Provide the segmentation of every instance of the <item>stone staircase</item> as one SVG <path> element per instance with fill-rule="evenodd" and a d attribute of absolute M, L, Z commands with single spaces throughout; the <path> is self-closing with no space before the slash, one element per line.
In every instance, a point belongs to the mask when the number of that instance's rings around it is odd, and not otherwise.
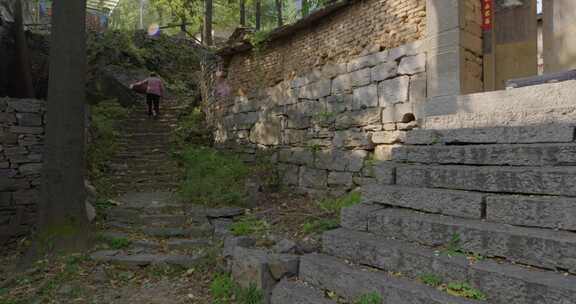
<path fill-rule="evenodd" d="M 101 248 L 90 255 L 92 259 L 99 262 L 116 264 L 127 267 L 144 267 L 152 265 L 170 265 L 188 268 L 199 264 L 209 254 L 217 240 L 222 237 L 217 228 L 220 222 L 231 222 L 233 218 L 243 214 L 245 210 L 238 208 L 228 208 L 210 209 L 199 206 L 192 206 L 181 201 L 175 194 L 168 192 L 136 192 L 123 194 L 116 200 L 120 205 L 109 210 L 101 235 L 103 246 L 112 248 Z M 126 245 L 116 249 L 108 244 L 118 243 L 119 239 Z"/>
<path fill-rule="evenodd" d="M 405 145 L 395 148 L 392 153 L 392 160 L 376 164 L 380 172 L 390 176 L 377 183 L 362 187 L 363 203 L 343 210 L 341 217 L 341 228 L 324 233 L 322 254 L 305 255 L 301 258 L 298 282 L 286 282 L 274 290 L 272 303 L 334 303 L 321 291 L 330 291 L 350 303 L 355 303 L 361 295 L 374 292 L 381 294 L 384 303 L 404 304 L 411 303 L 576 304 L 576 175 L 575 108 L 558 108 L 540 109 L 533 107 L 519 112 L 465 113 L 431 117 L 424 122 L 426 128 L 409 132 L 405 139 Z M 484 300 L 456 297 L 436 286 L 428 286 L 425 277 L 439 278 L 442 284 L 465 283 L 486 296 Z M 309 296 L 304 300 L 297 296 L 305 293 Z M 291 302 L 280 297 L 298 299 Z"/>
<path fill-rule="evenodd" d="M 112 177 L 111 182 L 114 192 L 121 193 L 138 191 L 151 192 L 156 190 L 163 191 L 175 189 L 181 175 L 181 170 L 171 154 L 171 133 L 177 123 L 178 115 L 183 108 L 169 99 L 161 105 L 161 116 L 155 120 L 148 117 L 144 106 L 133 109 L 121 127 L 121 138 L 118 152 L 110 163 Z"/>

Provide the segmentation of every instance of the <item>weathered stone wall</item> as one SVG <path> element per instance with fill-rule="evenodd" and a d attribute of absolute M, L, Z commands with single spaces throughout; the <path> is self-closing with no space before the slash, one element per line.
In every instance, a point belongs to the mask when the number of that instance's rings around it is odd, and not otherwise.
<path fill-rule="evenodd" d="M 268 87 L 286 79 L 309 72 L 314 68 L 330 63 L 343 63 L 360 56 L 386 49 L 394 48 L 407 43 L 424 38 L 426 29 L 426 15 L 425 0 L 366 0 L 358 1 L 326 17 L 319 20 L 314 24 L 298 31 L 292 35 L 283 37 L 276 40 L 259 52 L 245 52 L 234 54 L 229 60 L 227 68 L 228 76 L 228 81 L 234 90 L 242 90 L 248 94 L 253 94 L 255 89 L 262 87 Z"/>
<path fill-rule="evenodd" d="M 213 122 L 216 143 L 221 147 L 230 149 L 245 156 L 249 160 L 254 160 L 257 150 L 272 150 L 276 152 L 283 183 L 311 193 L 341 192 L 379 177 L 378 172 L 369 168 L 370 160 L 388 160 L 391 148 L 403 141 L 405 132 L 416 126 L 415 110 L 426 98 L 426 58 L 424 42 L 417 41 L 400 47 L 353 58 L 347 62 L 324 65 L 293 79 L 286 79 L 275 85 L 265 88 L 258 96 L 234 95 L 222 98 L 208 106 L 208 116 Z"/>
<path fill-rule="evenodd" d="M 0 98 L 0 244 L 4 244 L 12 238 L 25 235 L 32 227 L 35 221 L 38 193 L 40 185 L 40 178 L 44 135 L 45 107 L 45 102 L 36 100 Z"/>

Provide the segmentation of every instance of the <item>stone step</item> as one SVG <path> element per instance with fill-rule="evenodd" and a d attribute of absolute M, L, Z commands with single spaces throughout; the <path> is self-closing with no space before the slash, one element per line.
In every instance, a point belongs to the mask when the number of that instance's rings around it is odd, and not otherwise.
<path fill-rule="evenodd" d="M 559 83 L 545 84 L 509 90 L 504 90 L 471 94 L 467 95 L 449 96 L 432 98 L 425 103 L 425 110 L 426 116 L 430 116 L 465 113 L 492 112 L 517 112 L 529 110 L 541 110 L 561 107 L 576 106 L 576 101 L 573 96 L 576 96 L 576 81 L 566 81 Z"/>
<path fill-rule="evenodd" d="M 484 216 L 488 221 L 519 226 L 549 228 L 563 230 L 576 231 L 576 200 L 571 198 L 552 196 L 535 196 L 494 194 L 454 190 L 405 187 L 396 185 L 392 186 L 376 184 L 367 184 L 361 188 L 363 202 L 367 203 L 413 209 L 430 213 L 435 213 L 460 217 L 480 219 Z"/>
<path fill-rule="evenodd" d="M 198 265 L 204 258 L 200 256 L 175 255 L 153 254 L 139 254 L 129 255 L 117 250 L 106 250 L 92 253 L 90 257 L 93 261 L 108 263 L 129 267 L 141 267 L 156 264 L 163 264 L 174 265 L 184 267 L 192 267 Z"/>
<path fill-rule="evenodd" d="M 465 252 L 469 252 L 489 257 L 504 258 L 514 262 L 555 270 L 566 270 L 576 274 L 576 233 L 547 229 L 519 227 L 479 220 L 456 218 L 433 214 L 426 214 L 409 210 L 385 208 L 381 207 L 377 209 L 365 203 L 342 210 L 342 226 L 348 229 L 369 232 L 381 236 L 413 242 L 428 246 L 447 246 L 456 247 Z"/>
<path fill-rule="evenodd" d="M 155 215 L 140 215 L 138 221 L 142 224 L 150 226 L 183 226 L 188 224 L 189 217 L 185 215 L 160 214 L 159 214 Z"/>
<path fill-rule="evenodd" d="M 413 130 L 407 133 L 405 143 L 412 145 L 458 144 L 519 144 L 542 143 L 566 143 L 574 141 L 574 136 L 575 126 L 566 124 L 547 124 L 549 125 L 506 127 L 475 128 L 442 130 L 422 129 Z"/>
<path fill-rule="evenodd" d="M 563 166 L 576 165 L 576 144 L 504 144 L 502 145 L 485 145 L 447 146 L 440 145 L 428 146 L 402 146 L 392 150 L 392 161 L 401 162 L 432 164 L 484 165 L 503 166 Z"/>
<path fill-rule="evenodd" d="M 499 304 L 538 304 L 571 303 L 576 300 L 576 276 L 553 272 L 527 268 L 516 265 L 488 260 L 470 262 L 465 255 L 452 255 L 434 249 L 366 233 L 343 229 L 337 229 L 323 234 L 322 238 L 324 253 L 360 264 L 369 266 L 395 273 L 400 273 L 409 278 L 415 280 L 427 275 L 433 275 L 443 280 L 443 283 L 456 282 L 465 282 L 486 294 L 488 303 Z"/>
<path fill-rule="evenodd" d="M 180 238 L 203 237 L 207 237 L 211 235 L 213 231 L 212 231 L 211 227 L 193 227 L 189 228 L 173 227 L 145 227 L 140 230 L 145 234 L 152 237 L 167 238 Z"/>
<path fill-rule="evenodd" d="M 576 121 L 576 106 L 569 107 L 561 106 L 562 107 L 539 109 L 521 109 L 511 112 L 488 112 L 462 113 L 449 115 L 431 116 L 425 118 L 422 126 L 426 129 L 436 129 L 441 130 L 452 129 L 475 128 L 507 127 L 530 126 L 534 126 L 552 124 L 574 124 Z"/>
<path fill-rule="evenodd" d="M 472 166 L 436 165 L 425 166 L 421 165 L 397 165 L 396 170 L 396 184 L 404 186 L 431 188 L 439 188 L 504 193 L 576 196 L 576 167 L 554 167 L 550 168 L 532 167 L 521 167 L 523 168 L 489 166 L 485 167 Z"/>
<path fill-rule="evenodd" d="M 485 194 L 474 192 L 456 190 L 436 189 L 417 188 L 398 186 L 392 186 L 376 184 L 369 184 L 361 187 L 362 200 L 367 203 L 372 203 L 407 208 L 424 211 L 432 213 L 438 213 L 446 215 L 452 215 L 460 217 L 481 219 L 482 215 Z"/>
<path fill-rule="evenodd" d="M 169 250 L 189 250 L 201 248 L 206 247 L 212 246 L 212 242 L 208 239 L 202 238 L 198 238 L 200 239 L 171 239 L 166 242 L 166 246 L 167 246 Z"/>
<path fill-rule="evenodd" d="M 320 289 L 334 292 L 351 303 L 355 303 L 364 295 L 376 293 L 382 297 L 382 303 L 405 304 L 421 303 L 432 304 L 460 304 L 483 303 L 475 300 L 452 296 L 436 289 L 404 278 L 396 277 L 380 271 L 370 270 L 350 265 L 334 257 L 324 255 L 310 254 L 302 257 L 300 264 L 300 279 Z"/>
<path fill-rule="evenodd" d="M 114 185 L 111 187 L 114 192 L 121 194 L 129 193 L 135 191 L 169 191 L 178 189 L 179 185 L 176 183 L 154 183 L 152 184 L 135 184 L 137 185 L 129 184 L 122 184 Z"/>
<path fill-rule="evenodd" d="M 296 281 L 283 280 L 275 286 L 272 292 L 270 303 L 273 304 L 336 304 L 336 302 L 326 298 L 322 292 L 304 284 L 304 283 Z"/>

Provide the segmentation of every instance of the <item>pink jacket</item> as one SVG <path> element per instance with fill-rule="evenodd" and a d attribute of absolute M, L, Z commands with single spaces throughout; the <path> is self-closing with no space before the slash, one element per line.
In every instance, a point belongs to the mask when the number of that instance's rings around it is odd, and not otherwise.
<path fill-rule="evenodd" d="M 143 81 L 147 83 L 147 88 L 146 92 L 149 94 L 153 94 L 159 96 L 164 96 L 164 87 L 163 83 L 161 79 L 156 77 L 150 77 Z"/>

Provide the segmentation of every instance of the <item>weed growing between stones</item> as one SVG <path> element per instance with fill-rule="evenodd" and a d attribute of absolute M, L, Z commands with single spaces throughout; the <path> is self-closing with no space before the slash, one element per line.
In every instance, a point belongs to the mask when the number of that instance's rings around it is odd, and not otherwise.
<path fill-rule="evenodd" d="M 269 231 L 270 227 L 266 221 L 259 219 L 252 215 L 246 215 L 241 218 L 236 222 L 232 224 L 231 229 L 232 234 L 236 236 L 249 236 L 261 237 Z"/>
<path fill-rule="evenodd" d="M 425 273 L 427 274 L 421 274 L 418 278 L 421 282 L 429 286 L 434 287 L 438 287 L 443 283 L 443 279 L 439 276 L 435 274 Z"/>
<path fill-rule="evenodd" d="M 211 284 L 210 288 L 213 300 L 213 304 L 228 304 L 232 303 L 241 304 L 259 304 L 263 303 L 263 292 L 254 285 L 252 283 L 248 288 L 243 288 L 234 282 L 232 278 L 229 274 L 217 274 Z"/>
<path fill-rule="evenodd" d="M 376 293 L 370 293 L 368 294 L 363 295 L 354 303 L 357 304 L 382 304 L 383 302 L 382 296 L 380 294 Z"/>
<path fill-rule="evenodd" d="M 109 240 L 108 239 L 108 244 L 112 250 L 113 249 L 118 250 L 126 248 L 130 246 L 131 242 L 129 239 L 125 238 L 113 238 Z"/>
<path fill-rule="evenodd" d="M 440 290 L 444 290 L 448 293 L 452 295 L 468 298 L 478 300 L 486 300 L 487 296 L 479 290 L 474 288 L 470 284 L 463 282 L 451 282 L 445 286 L 441 286 Z"/>
<path fill-rule="evenodd" d="M 316 203 L 318 206 L 325 214 L 321 217 L 309 217 L 302 227 L 303 232 L 307 235 L 314 234 L 319 234 L 332 229 L 338 228 L 340 224 L 339 219 L 341 209 L 353 206 L 361 202 L 361 193 L 353 191 L 346 195 L 338 198 L 328 198 L 321 200 Z"/>
<path fill-rule="evenodd" d="M 485 300 L 487 299 L 486 295 L 479 290 L 472 287 L 469 283 L 463 282 L 451 282 L 446 284 L 442 278 L 438 274 L 427 273 L 425 274 L 421 274 L 418 278 L 419 281 L 427 285 L 438 289 L 446 292 L 450 294 L 455 296 L 462 297 L 479 300 Z"/>
<path fill-rule="evenodd" d="M 231 206 L 245 206 L 246 202 L 246 195 L 245 182 L 249 173 L 249 169 L 246 164 L 234 156 L 223 153 L 210 148 L 197 147 L 191 147 L 182 152 L 181 159 L 185 168 L 186 175 L 181 185 L 180 190 L 180 195 L 190 203 L 213 207 L 226 205 Z"/>

